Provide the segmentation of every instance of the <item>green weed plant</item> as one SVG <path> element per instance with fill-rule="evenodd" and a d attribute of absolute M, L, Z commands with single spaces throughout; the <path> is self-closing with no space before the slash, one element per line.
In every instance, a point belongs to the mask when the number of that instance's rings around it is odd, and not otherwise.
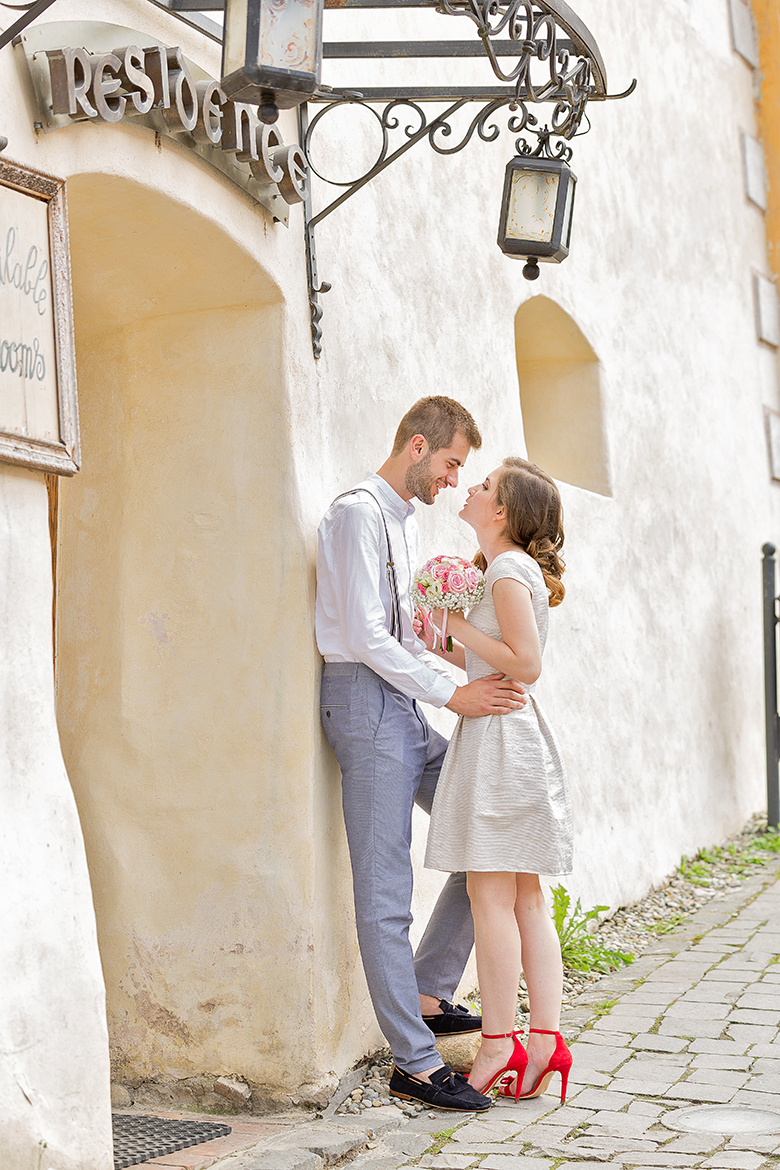
<path fill-rule="evenodd" d="M 622 951 L 609 949 L 590 931 L 589 923 L 598 921 L 600 913 L 607 910 L 607 906 L 600 905 L 583 912 L 579 897 L 572 908 L 570 894 L 561 884 L 552 889 L 553 905 L 553 921 L 559 938 L 564 966 L 572 970 L 585 972 L 594 971 L 606 973 L 633 962 L 633 955 Z"/>

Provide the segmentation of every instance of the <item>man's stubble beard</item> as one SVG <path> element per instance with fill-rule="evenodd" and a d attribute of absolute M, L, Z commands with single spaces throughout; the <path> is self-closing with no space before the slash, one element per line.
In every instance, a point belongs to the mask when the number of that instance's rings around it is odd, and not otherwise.
<path fill-rule="evenodd" d="M 426 505 L 432 505 L 435 497 L 432 490 L 436 479 L 430 473 L 431 455 L 429 452 L 416 463 L 411 465 L 406 472 L 404 484 L 406 491 Z"/>

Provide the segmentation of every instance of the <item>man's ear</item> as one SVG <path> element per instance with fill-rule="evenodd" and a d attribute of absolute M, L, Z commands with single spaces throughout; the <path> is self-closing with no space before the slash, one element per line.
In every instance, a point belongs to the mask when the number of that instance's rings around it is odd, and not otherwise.
<path fill-rule="evenodd" d="M 426 454 L 428 450 L 428 445 L 427 441 L 423 435 L 419 434 L 412 437 L 410 441 L 410 454 L 413 462 L 415 462 Z"/>

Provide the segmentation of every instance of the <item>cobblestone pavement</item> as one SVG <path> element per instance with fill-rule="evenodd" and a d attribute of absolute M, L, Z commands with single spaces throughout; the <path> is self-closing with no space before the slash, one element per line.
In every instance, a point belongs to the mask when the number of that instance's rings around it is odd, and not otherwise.
<path fill-rule="evenodd" d="M 691 915 L 678 930 L 657 940 L 634 964 L 602 979 L 566 1010 L 562 1026 L 575 1058 L 566 1105 L 560 1107 L 555 1091 L 560 1082 L 556 1075 L 545 1096 L 527 1102 L 500 1101 L 482 1116 L 430 1111 L 408 1121 L 394 1108 L 380 1107 L 356 1117 L 334 1116 L 330 1108 L 321 1119 L 290 1126 L 233 1155 L 198 1161 L 199 1167 L 217 1170 L 319 1170 L 348 1163 L 351 1170 L 392 1170 L 416 1166 L 423 1170 L 590 1170 L 600 1167 L 700 1167 L 709 1170 L 767 1170 L 780 1164 L 780 857 L 759 873 Z M 727 1105 L 777 1112 L 766 1133 L 679 1132 L 670 1127 L 682 1108 Z M 173 1168 L 187 1164 L 172 1157 L 151 1163 Z"/>

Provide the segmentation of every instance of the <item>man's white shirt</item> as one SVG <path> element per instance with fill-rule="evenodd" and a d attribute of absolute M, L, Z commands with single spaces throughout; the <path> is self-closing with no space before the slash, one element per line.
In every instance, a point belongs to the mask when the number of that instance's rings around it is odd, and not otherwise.
<path fill-rule="evenodd" d="M 318 529 L 316 622 L 317 645 L 326 662 L 361 662 L 409 697 L 441 707 L 450 701 L 457 685 L 413 631 L 413 607 L 409 590 L 417 567 L 418 533 L 414 507 L 401 498 L 384 479 L 373 473 L 357 487 L 367 488 L 380 503 L 390 538 L 400 601 L 402 642 L 390 634 L 392 607 L 387 572 L 387 542 L 382 517 L 376 502 L 363 490 L 336 500 L 327 511 Z"/>

